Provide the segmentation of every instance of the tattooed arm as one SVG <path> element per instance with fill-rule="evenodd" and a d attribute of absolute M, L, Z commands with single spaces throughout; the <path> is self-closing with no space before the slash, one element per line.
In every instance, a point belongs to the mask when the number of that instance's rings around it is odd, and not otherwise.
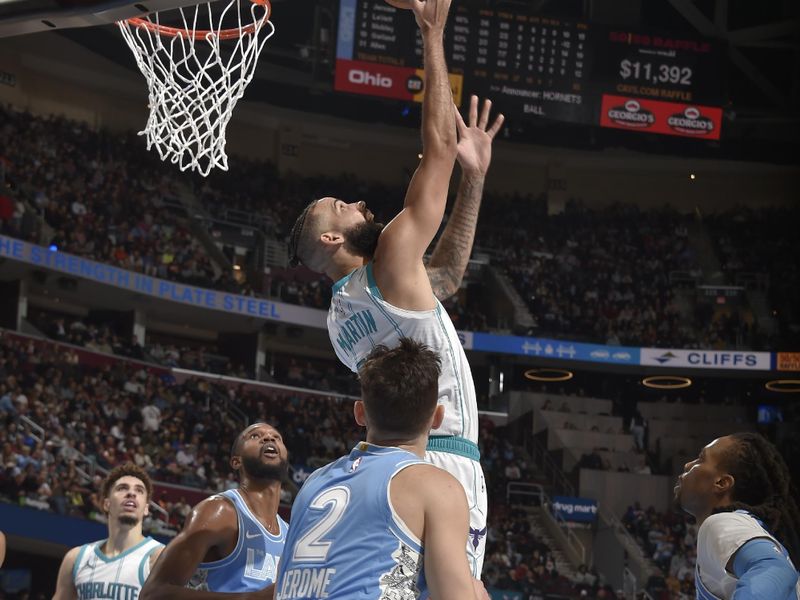
<path fill-rule="evenodd" d="M 491 147 L 493 139 L 503 124 L 504 116 L 499 114 L 487 131 L 491 105 L 490 99 L 485 101 L 479 118 L 477 96 L 471 96 L 468 126 L 456 110 L 459 138 L 458 147 L 458 161 L 463 171 L 452 213 L 426 267 L 434 294 L 441 301 L 455 294 L 460 286 L 471 254 L 482 196 L 485 177 L 491 162 Z"/>
<path fill-rule="evenodd" d="M 462 175 L 452 213 L 426 267 L 434 294 L 441 302 L 456 293 L 461 284 L 471 253 L 482 195 L 484 178 L 478 175 L 469 175 L 465 171 Z"/>

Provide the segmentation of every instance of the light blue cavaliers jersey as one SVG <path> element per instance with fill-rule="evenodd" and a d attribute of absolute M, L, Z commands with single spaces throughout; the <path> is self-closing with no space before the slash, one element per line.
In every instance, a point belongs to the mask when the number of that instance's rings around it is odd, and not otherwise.
<path fill-rule="evenodd" d="M 238 518 L 238 538 L 236 546 L 228 557 L 209 563 L 201 563 L 190 582 L 189 587 L 206 591 L 234 593 L 239 592 L 258 591 L 271 585 L 275 580 L 289 525 L 278 516 L 280 530 L 278 535 L 273 535 L 258 521 L 242 498 L 238 490 L 232 489 L 219 494 L 234 504 Z"/>
<path fill-rule="evenodd" d="M 141 542 L 116 556 L 110 558 L 101 550 L 106 540 L 99 541 L 81 546 L 72 571 L 73 580 L 78 600 L 136 600 L 150 571 L 150 560 L 152 553 L 164 545 L 147 536 Z"/>
<path fill-rule="evenodd" d="M 439 354 L 442 362 L 442 372 L 439 381 L 439 403 L 446 406 L 444 421 L 431 438 L 428 449 L 456 453 L 479 461 L 477 445 L 478 419 L 476 396 L 470 367 L 458 335 L 448 314 L 437 300 L 435 309 L 428 311 L 411 311 L 397 308 L 384 300 L 375 282 L 371 261 L 334 284 L 327 322 L 330 339 L 339 359 L 354 372 L 358 371 L 369 353 L 379 344 L 395 348 L 400 337 L 407 337 L 423 343 Z"/>
<path fill-rule="evenodd" d="M 744 510 L 716 513 L 704 520 L 697 533 L 697 557 L 695 573 L 696 600 L 730 600 L 737 597 L 736 589 L 739 580 L 726 569 L 727 565 L 736 552 L 749 541 L 756 539 L 766 539 L 772 541 L 774 551 L 778 553 L 796 570 L 786 549 L 766 528 L 763 522 L 754 515 Z M 774 598 L 770 596 L 769 600 L 800 600 L 800 576 L 791 592 L 786 597 Z"/>
<path fill-rule="evenodd" d="M 377 446 L 361 442 L 355 447 L 350 454 L 318 470 L 306 480 L 293 504 L 291 525 L 276 587 L 276 600 L 308 600 L 325 598 L 329 600 L 413 600 L 429 598 L 423 567 L 423 549 L 420 541 L 411 534 L 393 510 L 389 498 L 389 485 L 392 478 L 403 469 L 414 464 L 426 464 L 413 454 L 398 448 Z"/>

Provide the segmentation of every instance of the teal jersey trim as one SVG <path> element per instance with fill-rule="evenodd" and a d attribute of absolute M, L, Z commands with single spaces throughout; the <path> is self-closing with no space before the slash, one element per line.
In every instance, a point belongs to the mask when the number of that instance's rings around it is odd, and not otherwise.
<path fill-rule="evenodd" d="M 95 553 L 103 562 L 109 563 L 121 559 L 150 541 L 152 541 L 152 538 L 148 536 L 134 546 L 114 557 L 109 557 L 102 552 L 99 548 L 108 540 L 103 540 L 102 542 L 98 542 L 95 548 Z"/>
<path fill-rule="evenodd" d="M 425 450 L 432 451 L 445 452 L 466 457 L 475 461 L 480 461 L 480 451 L 477 445 L 469 440 L 458 436 L 430 436 Z"/>
<path fill-rule="evenodd" d="M 366 267 L 366 272 L 368 284 L 369 292 L 374 296 L 380 300 L 384 300 L 378 287 L 374 276 L 373 267 L 373 262 L 369 262 Z"/>
<path fill-rule="evenodd" d="M 332 287 L 332 294 L 334 295 L 341 290 L 341 289 L 350 279 L 357 269 L 356 269 L 334 283 Z"/>
<path fill-rule="evenodd" d="M 75 562 L 73 565 L 72 573 L 73 577 L 73 584 L 75 583 L 78 572 L 79 566 L 82 560 L 84 554 L 90 544 L 86 544 L 81 547 Z"/>
<path fill-rule="evenodd" d="M 138 573 L 139 580 L 140 586 L 144 586 L 145 580 L 144 571 L 146 565 L 150 559 L 152 555 L 160 546 L 155 546 L 144 556 L 140 562 Z"/>

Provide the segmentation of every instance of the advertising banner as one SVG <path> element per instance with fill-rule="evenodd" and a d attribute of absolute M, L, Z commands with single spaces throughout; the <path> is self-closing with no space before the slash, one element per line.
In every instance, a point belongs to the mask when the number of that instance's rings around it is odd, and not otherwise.
<path fill-rule="evenodd" d="M 140 294 L 145 296 L 193 307 L 317 328 L 326 328 L 326 311 L 254 297 L 203 288 L 148 276 L 16 239 L 0 235 L 0 257 Z M 458 336 L 465 350 L 499 353 L 539 358 L 621 365 L 711 369 L 800 371 L 800 352 L 782 352 L 773 354 L 766 352 L 666 349 L 615 346 L 520 336 L 500 335 L 478 332 L 458 331 Z"/>
<path fill-rule="evenodd" d="M 424 95 L 424 70 L 411 67 L 398 66 L 342 59 L 337 59 L 335 74 L 335 83 L 334 87 L 336 91 L 377 96 L 412 102 L 422 102 Z M 460 106 L 463 86 L 463 76 L 458 74 L 448 74 L 455 103 Z"/>
<path fill-rule="evenodd" d="M 263 319 L 281 321 L 320 328 L 325 327 L 326 312 L 260 298 L 245 296 L 173 282 L 122 269 L 114 266 L 94 261 L 12 238 L 0 236 L 0 256 L 88 280 L 135 292 L 142 295 L 180 303 L 185 305 Z"/>
<path fill-rule="evenodd" d="M 780 352 L 776 354 L 776 367 L 778 371 L 800 371 L 800 352 Z"/>
<path fill-rule="evenodd" d="M 771 362 L 771 354 L 767 352 L 696 350 L 652 348 L 641 348 L 641 365 L 703 369 L 770 370 Z"/>
<path fill-rule="evenodd" d="M 717 140 L 720 136 L 722 113 L 720 108 L 647 99 L 604 94 L 602 98 L 600 120 L 600 125 L 604 127 L 688 137 Z"/>
<path fill-rule="evenodd" d="M 566 521 L 586 523 L 594 522 L 597 518 L 598 505 L 595 500 L 577 497 L 553 496 L 552 510 L 555 517 L 560 517 Z"/>
<path fill-rule="evenodd" d="M 544 358 L 553 358 L 565 360 L 608 363 L 626 365 L 639 365 L 639 348 L 631 347 L 601 345 L 549 339 L 517 336 L 503 336 L 474 332 L 471 336 L 471 349 L 479 351 L 507 353 Z"/>

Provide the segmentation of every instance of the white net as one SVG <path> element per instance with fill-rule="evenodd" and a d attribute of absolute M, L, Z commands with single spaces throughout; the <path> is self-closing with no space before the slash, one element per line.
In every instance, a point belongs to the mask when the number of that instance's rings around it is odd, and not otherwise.
<path fill-rule="evenodd" d="M 146 136 L 148 150 L 155 147 L 162 160 L 169 160 L 183 170 L 192 169 L 206 177 L 213 168 L 228 169 L 225 132 L 236 104 L 252 79 L 259 55 L 265 43 L 275 32 L 274 25 L 269 21 L 270 5 L 263 0 L 231 0 L 223 10 L 212 10 L 212 3 L 175 10 L 177 25 L 168 26 L 161 23 L 159 12 L 143 18 L 117 22 L 122 34 L 134 54 L 136 61 L 148 84 L 150 115 L 145 129 L 138 134 Z"/>

